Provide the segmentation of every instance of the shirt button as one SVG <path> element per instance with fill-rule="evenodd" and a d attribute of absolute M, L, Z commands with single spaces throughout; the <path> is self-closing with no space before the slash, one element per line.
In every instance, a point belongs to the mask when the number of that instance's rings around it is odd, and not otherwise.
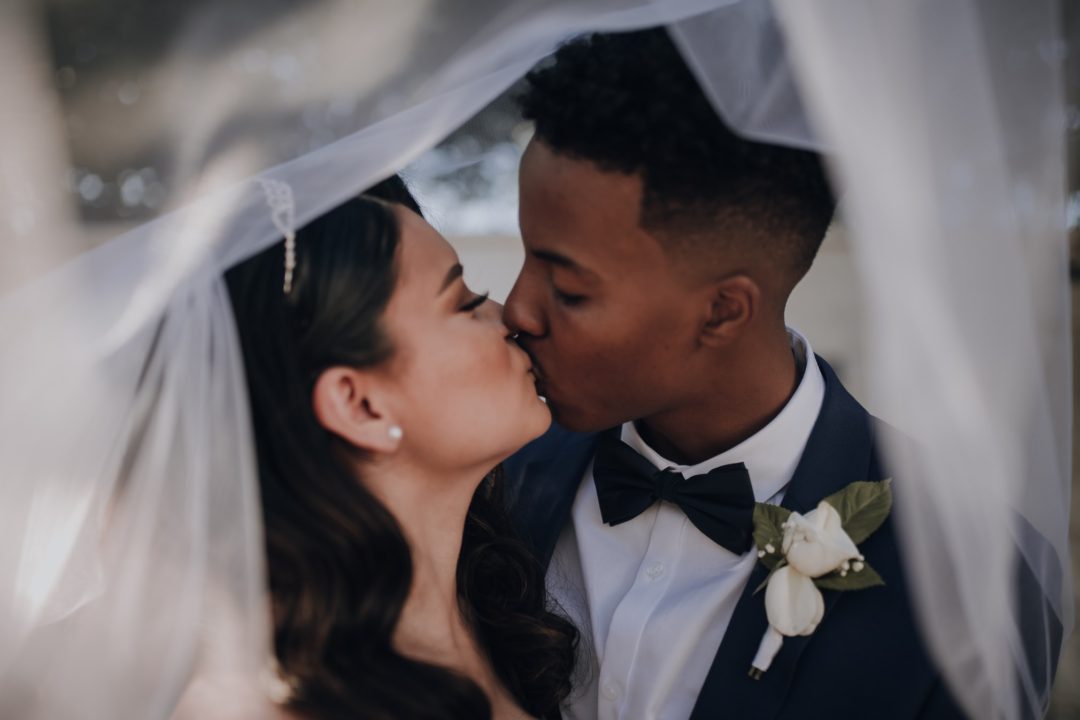
<path fill-rule="evenodd" d="M 664 574 L 665 568 L 663 562 L 655 562 L 647 567 L 646 574 L 650 580 L 656 580 Z"/>
<path fill-rule="evenodd" d="M 617 699 L 620 693 L 619 685 L 613 681 L 607 679 L 602 686 L 602 693 L 605 698 L 609 700 L 613 700 Z"/>

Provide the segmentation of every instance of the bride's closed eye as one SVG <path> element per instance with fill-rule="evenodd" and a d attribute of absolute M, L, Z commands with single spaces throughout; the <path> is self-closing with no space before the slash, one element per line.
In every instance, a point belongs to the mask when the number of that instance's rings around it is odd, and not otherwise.
<path fill-rule="evenodd" d="M 459 308 L 458 312 L 470 312 L 476 310 L 488 300 L 490 293 L 486 292 L 480 295 L 475 294 L 463 305 Z"/>

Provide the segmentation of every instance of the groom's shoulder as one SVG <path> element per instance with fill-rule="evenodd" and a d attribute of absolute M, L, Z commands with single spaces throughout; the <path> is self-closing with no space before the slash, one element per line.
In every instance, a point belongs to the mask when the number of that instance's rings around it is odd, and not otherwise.
<path fill-rule="evenodd" d="M 533 463 L 539 460 L 548 459 L 568 449 L 590 443 L 596 437 L 598 433 L 584 433 L 568 430 L 554 421 L 547 431 L 542 435 L 524 446 L 506 461 L 506 466 Z"/>
<path fill-rule="evenodd" d="M 583 433 L 571 431 L 553 422 L 549 429 L 542 435 L 524 446 L 502 464 L 507 474 L 525 471 L 540 464 L 549 464 L 560 459 L 567 458 L 570 454 L 590 451 L 593 446 L 598 433 Z"/>
<path fill-rule="evenodd" d="M 546 433 L 523 447 L 503 463 L 503 470 L 506 486 L 506 497 L 509 504 L 513 506 L 526 502 L 529 488 L 535 491 L 556 491 L 564 488 L 568 480 L 580 478 L 593 452 L 598 434 L 573 432 L 554 422 Z M 565 482 L 549 482 L 552 480 L 560 480 Z"/>
<path fill-rule="evenodd" d="M 594 451 L 597 434 L 576 433 L 553 424 L 547 433 L 527 445 L 503 463 L 503 495 L 509 515 L 518 533 L 545 567 L 551 556 L 559 533 L 566 521 L 575 495 Z"/>
<path fill-rule="evenodd" d="M 891 467 L 885 457 L 888 452 L 898 452 L 911 453 L 914 448 L 914 442 L 910 437 L 894 426 L 877 417 L 867 413 L 867 417 L 871 430 L 871 463 L 882 477 L 892 477 L 890 471 Z"/>
<path fill-rule="evenodd" d="M 1057 670 L 1065 629 L 1050 604 L 1028 556 L 1038 557 L 1053 550 L 1050 541 L 1042 535 L 1019 513 L 1015 513 L 1016 560 L 1013 578 L 1016 620 L 1020 629 L 1020 644 L 1030 675 L 1036 682 L 1034 689 L 1047 704 Z M 916 440 L 880 419 L 869 416 L 873 426 L 872 474 L 882 478 L 892 478 L 894 495 L 906 494 L 911 483 L 920 482 L 914 475 L 922 472 L 926 455 Z M 902 560 L 903 549 L 894 518 L 890 516 L 881 529 L 882 540 L 889 546 L 899 582 L 894 584 L 893 592 L 905 594 L 909 602 L 913 591 Z M 890 466 L 888 455 L 905 457 L 902 469 Z M 905 506 L 894 504 L 893 515 L 902 515 Z M 947 693 L 940 688 L 938 694 Z"/>
<path fill-rule="evenodd" d="M 857 442 L 855 447 L 862 447 L 864 452 L 869 449 L 867 479 L 882 479 L 888 476 L 888 468 L 883 455 L 887 448 L 910 450 L 912 441 L 900 430 L 870 413 L 855 396 L 849 392 L 827 361 L 818 354 L 816 360 L 826 386 L 827 397 L 819 418 L 819 422 L 832 423 L 839 423 L 841 427 L 848 429 L 860 427 L 868 427 L 869 433 L 855 432 L 854 435 L 865 437 L 868 442 L 868 447 Z"/>
<path fill-rule="evenodd" d="M 1020 645 L 1029 673 L 1036 683 L 1033 687 L 1044 703 L 1048 703 L 1064 637 L 1064 628 L 1048 601 L 1024 547 L 1035 557 L 1052 550 L 1051 544 L 1018 512 L 1014 517 L 1017 542 L 1015 568 L 1013 579 L 1016 620 L 1020 629 Z M 927 453 L 918 441 L 885 421 L 868 414 L 872 430 L 872 446 L 869 476 L 873 478 L 891 478 L 894 496 L 909 493 L 912 484 L 925 481 L 917 477 L 927 463 Z M 915 621 L 911 604 L 914 591 L 902 557 L 904 550 L 897 526 L 898 519 L 905 511 L 905 503 L 894 503 L 893 512 L 878 532 L 866 542 L 883 564 L 892 568 L 894 582 L 876 594 L 868 593 L 864 598 L 870 602 L 875 596 L 885 600 L 889 598 Z M 963 717 L 954 699 L 940 678 L 922 716 L 927 717 Z M 925 665 L 938 672 L 925 645 L 920 645 L 919 651 L 925 658 Z M 902 467 L 890 461 L 888 457 L 904 457 Z"/>

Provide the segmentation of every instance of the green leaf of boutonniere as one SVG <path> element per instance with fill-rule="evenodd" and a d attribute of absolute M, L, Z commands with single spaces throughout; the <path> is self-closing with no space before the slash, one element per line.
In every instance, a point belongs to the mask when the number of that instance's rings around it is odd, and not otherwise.
<path fill-rule="evenodd" d="M 771 570 L 775 570 L 777 566 L 783 559 L 781 548 L 783 536 L 782 524 L 787 520 L 791 511 L 780 506 L 763 503 L 757 503 L 754 508 L 753 521 L 754 527 L 753 536 L 759 555 L 759 559 Z"/>
<path fill-rule="evenodd" d="M 843 576 L 837 571 L 824 576 L 814 579 L 814 583 L 819 589 L 846 591 L 867 589 L 872 587 L 885 585 L 883 579 L 872 567 L 864 563 L 860 570 L 851 569 Z"/>
<path fill-rule="evenodd" d="M 856 482 L 824 499 L 836 509 L 840 516 L 843 529 L 856 545 L 860 544 L 881 526 L 892 508 L 891 478 L 878 482 Z"/>

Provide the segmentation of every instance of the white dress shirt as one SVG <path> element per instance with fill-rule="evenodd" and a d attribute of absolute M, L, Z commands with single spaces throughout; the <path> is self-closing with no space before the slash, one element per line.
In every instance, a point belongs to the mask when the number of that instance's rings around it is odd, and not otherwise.
<path fill-rule="evenodd" d="M 602 522 L 590 463 L 574 501 L 570 521 L 559 536 L 547 577 L 549 591 L 582 632 L 578 683 L 563 712 L 572 720 L 683 720 L 689 716 L 757 558 L 753 550 L 737 556 L 703 535 L 677 506 L 660 501 L 635 518 L 613 527 Z M 621 439 L 661 469 L 669 468 L 689 477 L 724 465 L 741 462 L 747 466 L 756 501 L 779 503 L 801 457 L 823 403 L 825 384 L 808 341 L 789 329 L 794 351 L 807 361 L 798 388 L 780 413 L 763 429 L 730 450 L 690 467 L 665 460 L 642 440 L 633 423 L 622 425 Z"/>

